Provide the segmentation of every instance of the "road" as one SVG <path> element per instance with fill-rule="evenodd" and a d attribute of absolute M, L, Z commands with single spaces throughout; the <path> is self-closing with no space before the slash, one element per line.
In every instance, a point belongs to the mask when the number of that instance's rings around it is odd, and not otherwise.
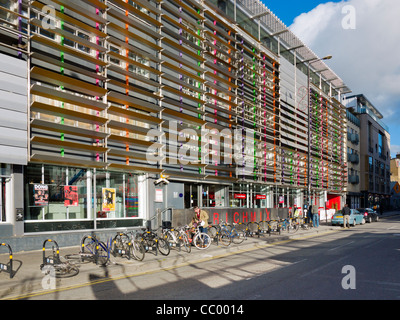
<path fill-rule="evenodd" d="M 283 300 L 288 299 L 309 299 L 316 300 L 345 299 L 358 300 L 371 299 L 399 300 L 400 296 L 400 216 L 395 216 L 376 223 L 368 224 L 344 230 L 338 227 L 323 234 L 313 235 L 304 234 L 301 238 L 281 241 L 208 257 L 206 252 L 202 254 L 202 259 L 194 263 L 183 263 L 167 268 L 134 274 L 127 274 L 117 277 L 110 277 L 109 269 L 105 268 L 102 276 L 89 274 L 87 283 L 53 291 L 48 294 L 43 293 L 27 298 L 44 300 L 63 299 L 85 300 L 90 299 L 102 300 L 123 299 L 148 300 L 244 300 L 251 301 L 275 299 Z"/>

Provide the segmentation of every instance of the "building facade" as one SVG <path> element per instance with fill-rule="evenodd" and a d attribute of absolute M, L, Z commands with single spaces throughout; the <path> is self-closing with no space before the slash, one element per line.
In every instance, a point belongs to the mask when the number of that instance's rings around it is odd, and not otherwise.
<path fill-rule="evenodd" d="M 391 182 L 390 187 L 391 185 L 390 191 L 391 189 L 391 197 L 390 201 L 391 209 L 399 209 L 400 207 L 400 154 L 397 154 L 396 157 L 391 159 L 390 162 Z"/>
<path fill-rule="evenodd" d="M 390 203 L 390 148 L 390 138 L 389 129 L 386 124 L 382 121 L 383 117 L 377 108 L 362 94 L 345 96 L 344 103 L 351 112 L 356 115 L 360 121 L 360 152 L 361 156 L 360 169 L 360 189 L 362 194 L 361 207 L 372 207 L 377 205 L 381 206 L 383 210 L 389 207 Z"/>
<path fill-rule="evenodd" d="M 390 163 L 391 181 L 394 182 L 399 182 L 400 184 L 400 154 L 398 154 L 397 153 L 396 158 L 390 159 Z"/>
<path fill-rule="evenodd" d="M 347 110 L 347 149 L 348 171 L 348 176 L 347 197 L 346 202 L 349 204 L 350 208 L 357 208 L 361 207 L 360 202 L 362 196 L 360 188 L 360 159 L 361 155 L 360 150 L 360 137 L 361 125 L 360 121 L 355 113 L 349 108 Z"/>
<path fill-rule="evenodd" d="M 11 96 L 2 102 L 2 108 L 11 110 L 10 119 L 21 119 L 17 127 L 25 133 L 22 141 L 13 141 L 19 136 L 3 130 L 6 140 L 24 154 L 17 160 L 2 158 L 2 167 L 9 174 L 4 177 L 19 190 L 20 199 L 13 199 L 3 215 L 5 223 L 1 227 L 14 235 L 33 235 L 39 233 L 110 229 L 140 226 L 166 208 L 183 209 L 196 205 L 213 208 L 286 208 L 303 205 L 310 201 L 321 207 L 341 208 L 345 198 L 347 182 L 347 112 L 340 98 L 348 89 L 340 78 L 303 43 L 260 1 L 135 0 L 29 1 L 8 0 L 0 3 L 1 31 L 0 54 L 20 65 L 21 71 L 7 70 L 2 75 L 2 83 L 20 80 L 23 85 L 17 90 L 18 101 Z"/>

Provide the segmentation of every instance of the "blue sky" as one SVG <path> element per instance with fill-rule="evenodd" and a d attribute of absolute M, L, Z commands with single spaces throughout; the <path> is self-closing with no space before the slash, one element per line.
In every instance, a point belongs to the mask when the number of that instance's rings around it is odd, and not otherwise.
<path fill-rule="evenodd" d="M 332 54 L 333 58 L 326 63 L 345 83 L 352 90 L 352 94 L 364 94 L 368 99 L 384 116 L 383 121 L 389 128 L 391 143 L 391 157 L 395 157 L 396 153 L 400 153 L 400 60 L 398 56 L 400 49 L 400 20 L 398 16 L 400 9 L 400 0 L 335 0 L 331 1 L 317 0 L 260 0 L 313 51 L 320 57 Z M 347 29 L 343 27 L 343 20 L 347 17 L 343 7 L 353 7 L 355 14 L 355 28 Z"/>
<path fill-rule="evenodd" d="M 329 1 L 313 0 L 305 0 L 301 1 L 297 0 L 262 0 L 263 3 L 283 22 L 288 26 L 292 24 L 295 18 L 301 14 L 310 11 L 319 5 L 319 4 L 328 2 Z M 341 2 L 339 1 L 331 1 L 334 2 Z"/>

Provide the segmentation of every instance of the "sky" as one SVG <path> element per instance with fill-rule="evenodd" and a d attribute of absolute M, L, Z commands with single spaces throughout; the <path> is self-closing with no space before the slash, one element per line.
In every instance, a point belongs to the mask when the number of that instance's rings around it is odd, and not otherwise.
<path fill-rule="evenodd" d="M 320 57 L 330 55 L 334 57 L 326 63 L 345 83 L 352 90 L 352 94 L 364 94 L 367 98 L 384 116 L 382 121 L 388 126 L 391 139 L 391 158 L 395 157 L 397 152 L 400 152 L 400 9 L 400 0 L 344 0 L 340 1 L 308 0 L 262 0 L 267 7 L 292 30 L 292 32 Z"/>

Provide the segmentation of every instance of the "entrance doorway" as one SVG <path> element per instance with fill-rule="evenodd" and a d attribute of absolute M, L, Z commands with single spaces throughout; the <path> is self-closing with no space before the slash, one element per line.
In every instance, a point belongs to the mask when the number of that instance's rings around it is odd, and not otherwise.
<path fill-rule="evenodd" d="M 199 196 L 199 185 L 197 184 L 189 183 L 185 183 L 184 188 L 184 207 L 188 209 L 199 205 L 199 200 L 198 202 Z"/>

